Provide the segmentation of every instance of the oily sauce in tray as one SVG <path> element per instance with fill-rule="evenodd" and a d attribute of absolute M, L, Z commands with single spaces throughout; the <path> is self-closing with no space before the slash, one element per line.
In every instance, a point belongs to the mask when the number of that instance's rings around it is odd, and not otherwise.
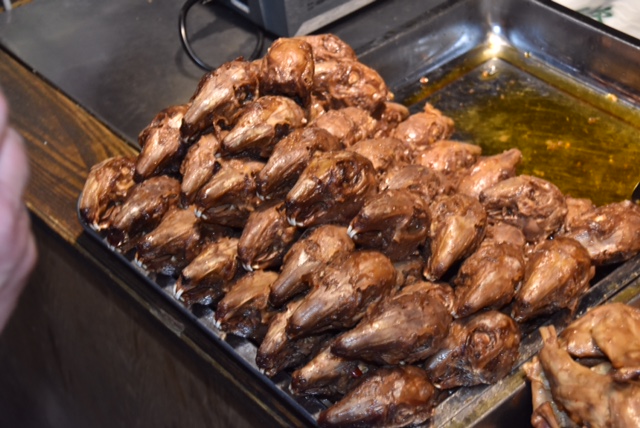
<path fill-rule="evenodd" d="M 613 95 L 594 90 L 565 74 L 558 73 L 528 55 L 511 48 L 502 48 L 496 56 L 490 47 L 468 56 L 451 71 L 438 79 L 424 78 L 420 87 L 414 89 L 404 102 L 410 105 L 420 105 L 427 100 L 455 120 L 457 138 L 482 146 L 484 155 L 492 155 L 517 146 L 524 156 L 518 173 L 538 176 L 555 183 L 566 195 L 589 198 L 598 205 L 629 199 L 633 188 L 640 178 L 640 114 Z"/>

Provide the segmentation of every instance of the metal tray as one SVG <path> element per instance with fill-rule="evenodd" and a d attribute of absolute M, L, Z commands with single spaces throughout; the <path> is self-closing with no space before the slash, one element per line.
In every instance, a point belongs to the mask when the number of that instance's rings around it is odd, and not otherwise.
<path fill-rule="evenodd" d="M 628 198 L 640 174 L 640 145 L 637 137 L 640 126 L 640 42 L 551 2 L 542 0 L 463 0 L 445 2 L 409 25 L 372 42 L 359 52 L 360 59 L 380 72 L 393 90 L 397 99 L 416 111 L 429 101 L 456 121 L 456 138 L 481 144 L 484 154 L 498 153 L 508 147 L 518 147 L 525 154 L 520 172 L 542 176 L 557 184 L 564 192 L 577 197 L 589 197 L 599 204 Z M 148 275 L 123 255 L 116 253 L 124 264 L 139 272 L 146 287 L 137 291 L 150 312 L 160 319 L 189 346 L 194 348 L 281 426 L 314 426 L 316 413 L 329 403 L 314 399 L 299 399 L 289 395 L 287 375 L 270 380 L 257 370 L 254 361 L 256 348 L 251 343 L 222 333 L 214 327 L 212 311 L 190 312 L 173 297 L 171 279 Z M 457 389 L 437 406 L 431 425 L 441 427 L 527 426 L 531 412 L 528 391 L 520 365 L 539 349 L 538 323 L 525 326 L 528 333 L 523 341 L 518 369 L 496 385 Z M 640 265 L 638 257 L 622 265 L 599 271 L 595 283 L 581 302 L 578 314 L 617 295 L 628 300 L 636 294 Z M 570 321 L 562 313 L 544 321 L 562 328 Z M 81 221 L 87 233 L 105 245 L 104 239 Z"/>

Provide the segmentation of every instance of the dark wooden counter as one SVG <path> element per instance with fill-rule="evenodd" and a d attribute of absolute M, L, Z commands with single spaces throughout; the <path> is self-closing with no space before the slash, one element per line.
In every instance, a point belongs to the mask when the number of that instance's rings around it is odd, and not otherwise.
<path fill-rule="evenodd" d="M 81 108 L 4 51 L 0 51 L 0 83 L 11 105 L 11 122 L 25 138 L 32 172 L 25 199 L 32 216 L 40 257 L 37 267 L 7 328 L 0 338 L 0 412 L 3 416 L 2 426 L 41 427 L 113 427 L 156 426 L 160 427 L 247 426 L 285 424 L 287 409 L 278 409 L 278 403 L 256 399 L 263 393 L 241 374 L 231 373 L 224 355 L 216 356 L 215 351 L 197 346 L 198 333 L 172 325 L 173 315 L 170 308 L 152 307 L 145 295 L 144 283 L 120 261 L 84 233 L 76 214 L 76 202 L 90 167 L 107 157 L 134 153 L 134 149 Z"/>

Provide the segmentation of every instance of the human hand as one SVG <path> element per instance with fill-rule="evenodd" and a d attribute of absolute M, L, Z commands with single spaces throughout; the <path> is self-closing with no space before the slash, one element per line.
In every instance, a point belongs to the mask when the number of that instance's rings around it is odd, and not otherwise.
<path fill-rule="evenodd" d="M 22 138 L 8 123 L 8 105 L 5 96 L 0 91 L 0 332 L 4 328 L 15 306 L 33 268 L 37 257 L 37 251 L 28 213 L 22 199 L 29 175 L 29 165 Z"/>

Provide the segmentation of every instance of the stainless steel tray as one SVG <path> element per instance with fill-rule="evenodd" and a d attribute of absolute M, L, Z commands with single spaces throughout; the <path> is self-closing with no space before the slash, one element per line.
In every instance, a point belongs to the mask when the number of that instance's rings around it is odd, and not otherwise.
<path fill-rule="evenodd" d="M 640 172 L 640 132 L 640 42 L 590 20 L 551 2 L 542 0 L 464 0 L 445 2 L 426 15 L 418 16 L 411 25 L 373 41 L 359 52 L 361 60 L 379 71 L 394 91 L 397 100 L 417 111 L 428 101 L 456 120 L 456 138 L 480 143 L 485 154 L 497 153 L 507 147 L 518 147 L 523 151 L 524 161 L 520 172 L 542 176 L 556 183 L 566 193 L 603 203 L 628 198 Z M 189 312 L 172 296 L 170 279 L 150 276 L 120 254 L 123 264 L 139 272 L 148 287 L 140 292 L 149 309 L 190 346 L 196 349 L 230 379 L 278 424 L 289 426 L 314 426 L 316 413 L 329 403 L 314 399 L 299 399 L 289 396 L 287 375 L 270 380 L 257 370 L 254 361 L 255 347 L 246 341 L 223 334 L 215 328 L 211 311 Z M 531 410 L 528 393 L 520 366 L 539 349 L 538 322 L 527 326 L 518 367 L 510 376 L 495 385 L 455 390 L 437 406 L 431 425 L 441 427 L 466 426 L 527 426 Z M 640 256 L 622 265 L 599 271 L 595 283 L 581 302 L 579 313 L 622 293 L 635 295 L 640 269 Z M 570 320 L 559 314 L 545 321 L 561 328 Z M 88 234 L 106 245 L 102 238 L 83 223 Z"/>

